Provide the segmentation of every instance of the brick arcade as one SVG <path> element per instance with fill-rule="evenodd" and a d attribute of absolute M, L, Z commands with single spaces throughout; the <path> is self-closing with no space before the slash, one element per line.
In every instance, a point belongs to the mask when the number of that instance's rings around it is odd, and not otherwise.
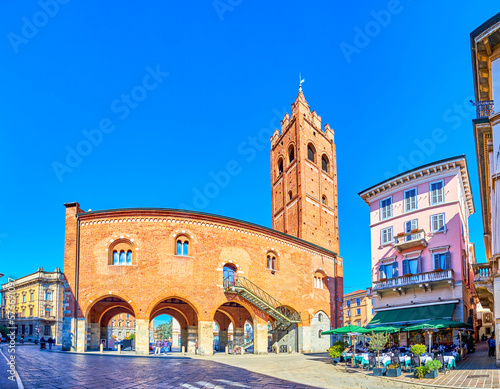
<path fill-rule="evenodd" d="M 63 350 L 81 351 L 98 349 L 100 340 L 106 338 L 109 321 L 118 314 L 125 313 L 135 318 L 136 354 L 149 354 L 149 325 L 158 315 L 167 314 L 179 321 L 181 329 L 181 344 L 192 354 L 197 340 L 200 355 L 213 354 L 214 320 L 218 328 L 221 347 L 228 343 L 228 328 L 232 324 L 234 342 L 243 337 L 245 322 L 253 324 L 253 353 L 267 353 L 270 347 L 285 345 L 295 352 L 325 351 L 330 345 L 329 337 L 321 336 L 321 332 L 341 325 L 343 286 L 342 260 L 338 255 L 338 236 L 336 158 L 333 130 L 327 125 L 322 130 L 320 117 L 310 109 L 301 90 L 293 105 L 291 117 L 287 114 L 271 138 L 271 170 L 273 229 L 226 217 L 190 211 L 156 208 L 119 209 L 83 212 L 78 203 L 66 203 L 65 252 L 65 316 L 63 326 Z"/>

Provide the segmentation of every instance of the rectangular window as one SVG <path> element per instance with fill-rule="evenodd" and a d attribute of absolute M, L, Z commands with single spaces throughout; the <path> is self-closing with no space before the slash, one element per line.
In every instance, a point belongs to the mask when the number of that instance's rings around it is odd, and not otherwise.
<path fill-rule="evenodd" d="M 431 198 L 431 205 L 433 205 L 440 204 L 444 202 L 444 188 L 443 181 L 439 181 L 430 184 Z"/>
<path fill-rule="evenodd" d="M 361 310 L 359 309 L 357 309 L 356 314 L 359 315 L 361 314 Z"/>
<path fill-rule="evenodd" d="M 26 328 L 24 324 L 21 326 L 21 334 L 25 334 L 25 330 Z"/>
<path fill-rule="evenodd" d="M 445 220 L 445 215 L 443 212 L 442 214 L 438 214 L 434 215 L 431 216 L 431 231 L 434 232 L 440 232 L 445 231 L 446 227 Z"/>
<path fill-rule="evenodd" d="M 392 217 L 392 197 L 390 197 L 381 201 L 381 219 L 384 220 L 390 217 Z"/>
<path fill-rule="evenodd" d="M 372 308 L 371 310 L 372 316 L 374 313 L 374 308 Z"/>
<path fill-rule="evenodd" d="M 33 335 L 33 324 L 29 324 L 29 335 Z"/>
<path fill-rule="evenodd" d="M 417 192 L 416 188 L 412 189 L 411 189 L 404 192 L 405 208 L 405 212 L 407 212 L 412 211 L 417 209 Z"/>
<path fill-rule="evenodd" d="M 415 275 L 419 273 L 419 259 L 417 258 L 413 258 L 415 259 L 410 259 L 407 261 L 408 267 L 407 271 L 409 271 L 405 274 L 410 274 Z"/>
<path fill-rule="evenodd" d="M 409 233 L 414 230 L 417 230 L 418 228 L 418 219 L 414 219 L 407 222 L 405 222 L 405 233 Z M 406 241 L 408 241 L 417 240 L 419 237 L 418 233 L 413 233 L 415 234 L 406 235 Z"/>
<path fill-rule="evenodd" d="M 23 303 L 26 302 L 26 294 L 23 294 L 22 301 Z"/>
<path fill-rule="evenodd" d="M 391 264 L 383 265 L 380 266 L 379 271 L 379 278 L 382 279 L 389 279 L 394 277 L 394 272 L 393 274 L 394 267 L 392 263 Z"/>
<path fill-rule="evenodd" d="M 393 229 L 392 227 L 388 227 L 381 230 L 381 244 L 384 245 L 388 244 L 393 242 Z"/>
<path fill-rule="evenodd" d="M 357 326 L 359 326 L 360 328 L 361 324 L 361 321 L 358 320 L 357 322 Z"/>
<path fill-rule="evenodd" d="M 30 316 L 33 316 L 33 307 L 31 307 L 29 308 Z"/>
<path fill-rule="evenodd" d="M 46 300 L 50 300 L 48 301 L 52 300 L 52 293 L 49 291 L 47 291 L 46 294 Z"/>
<path fill-rule="evenodd" d="M 348 318 L 349 317 L 351 316 L 351 312 L 349 310 L 347 313 Z"/>
<path fill-rule="evenodd" d="M 34 301 L 34 292 L 30 292 L 30 301 Z"/>
<path fill-rule="evenodd" d="M 360 298 L 356 299 L 356 302 L 357 306 L 360 306 L 360 299 L 358 299 Z"/>
<path fill-rule="evenodd" d="M 347 301 L 347 307 L 350 308 L 351 306 L 351 302 L 349 301 Z"/>
<path fill-rule="evenodd" d="M 446 270 L 451 268 L 450 258 L 450 254 L 449 252 L 446 252 L 442 253 L 437 253 L 433 254 L 434 264 L 434 270 Z"/>

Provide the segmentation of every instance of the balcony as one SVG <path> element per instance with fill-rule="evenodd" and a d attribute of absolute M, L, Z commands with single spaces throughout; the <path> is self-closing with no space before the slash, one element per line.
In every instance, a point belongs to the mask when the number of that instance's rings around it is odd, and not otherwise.
<path fill-rule="evenodd" d="M 373 290 L 374 292 L 386 289 L 392 289 L 401 292 L 404 287 L 411 285 L 418 285 L 426 290 L 429 288 L 429 283 L 441 282 L 445 281 L 452 285 L 453 285 L 453 270 L 449 269 L 446 270 L 429 272 L 410 275 L 374 282 Z"/>
<path fill-rule="evenodd" d="M 394 248 L 399 252 L 401 252 L 406 249 L 410 248 L 419 247 L 424 248 L 428 246 L 428 243 L 426 239 L 426 235 L 423 229 L 413 230 L 411 232 L 398 234 L 395 238 Z"/>
<path fill-rule="evenodd" d="M 474 283 L 477 294 L 482 306 L 489 309 L 493 310 L 493 296 L 494 292 L 493 287 L 493 271 L 491 263 L 477 263 L 472 265 L 474 273 Z"/>
<path fill-rule="evenodd" d="M 492 100 L 488 100 L 486 101 L 477 101 L 475 102 L 476 110 L 476 118 L 478 119 L 483 118 L 487 118 L 492 115 L 493 115 L 494 111 L 494 101 Z"/>

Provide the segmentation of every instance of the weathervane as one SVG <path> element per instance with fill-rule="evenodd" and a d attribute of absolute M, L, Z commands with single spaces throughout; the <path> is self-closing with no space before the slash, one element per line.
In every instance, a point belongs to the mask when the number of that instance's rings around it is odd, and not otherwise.
<path fill-rule="evenodd" d="M 305 79 L 302 79 L 301 74 L 300 72 L 299 75 L 299 92 L 302 91 L 302 85 L 305 81 Z"/>

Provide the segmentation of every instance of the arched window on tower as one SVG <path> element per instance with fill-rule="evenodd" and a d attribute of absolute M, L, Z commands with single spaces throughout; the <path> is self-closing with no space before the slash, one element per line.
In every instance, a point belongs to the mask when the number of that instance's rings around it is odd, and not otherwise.
<path fill-rule="evenodd" d="M 318 332 L 318 338 L 322 338 L 322 334 L 323 330 L 321 328 Z"/>
<path fill-rule="evenodd" d="M 113 253 L 113 265 L 118 265 L 119 263 L 119 256 L 117 251 L 115 250 Z"/>
<path fill-rule="evenodd" d="M 237 273 L 236 267 L 232 264 L 225 264 L 223 268 L 223 276 L 224 286 L 226 286 L 226 284 L 230 285 L 234 285 L 234 282 L 236 278 L 236 271 Z"/>
<path fill-rule="evenodd" d="M 323 320 L 323 314 L 321 313 L 319 313 L 318 318 L 318 322 L 322 322 Z"/>
<path fill-rule="evenodd" d="M 126 261 L 127 265 L 131 265 L 132 263 L 132 251 L 130 250 L 128 250 L 127 253 Z"/>
<path fill-rule="evenodd" d="M 308 159 L 313 162 L 315 162 L 315 156 L 316 152 L 314 146 L 311 144 L 309 144 L 307 148 L 308 154 Z"/>
<path fill-rule="evenodd" d="M 290 191 L 288 192 L 289 198 L 289 200 L 292 200 L 293 196 L 292 191 Z"/>
<path fill-rule="evenodd" d="M 322 204 L 327 205 L 328 203 L 327 204 L 327 199 L 326 195 L 323 195 L 322 198 Z"/>
<path fill-rule="evenodd" d="M 294 146 L 292 145 L 291 144 L 288 151 L 289 163 L 290 165 L 293 162 L 295 158 L 294 153 Z"/>
<path fill-rule="evenodd" d="M 283 160 L 281 157 L 278 161 L 278 176 L 277 174 L 278 178 L 283 172 Z"/>
<path fill-rule="evenodd" d="M 329 161 L 326 155 L 323 155 L 322 158 L 322 170 L 327 173 L 329 172 Z"/>
<path fill-rule="evenodd" d="M 108 249 L 108 265 L 129 266 L 133 265 L 135 262 L 134 245 L 132 241 L 127 239 L 122 238 L 112 241 Z"/>

